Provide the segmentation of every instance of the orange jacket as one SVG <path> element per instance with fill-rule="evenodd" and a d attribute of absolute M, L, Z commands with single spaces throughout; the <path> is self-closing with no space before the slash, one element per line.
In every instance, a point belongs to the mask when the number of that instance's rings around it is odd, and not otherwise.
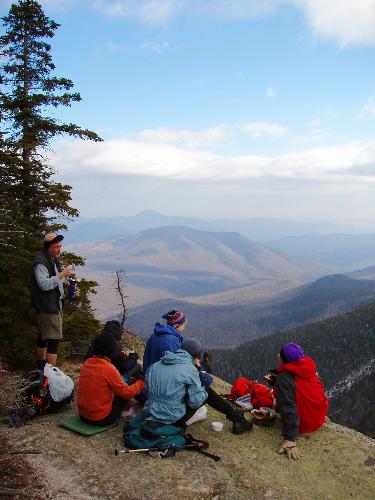
<path fill-rule="evenodd" d="M 144 387 L 144 382 L 139 380 L 134 384 L 130 386 L 124 382 L 118 371 L 108 358 L 94 356 L 86 360 L 80 371 L 79 385 L 77 395 L 77 400 L 78 414 L 83 417 L 94 421 L 103 419 L 107 417 L 111 411 L 115 394 L 124 399 L 130 399 L 140 393 Z"/>

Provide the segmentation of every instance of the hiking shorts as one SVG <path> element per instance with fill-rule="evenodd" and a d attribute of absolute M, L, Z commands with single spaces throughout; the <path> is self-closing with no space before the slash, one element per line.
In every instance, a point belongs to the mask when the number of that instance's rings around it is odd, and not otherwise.
<path fill-rule="evenodd" d="M 39 337 L 44 341 L 54 339 L 58 340 L 63 338 L 62 329 L 62 311 L 56 314 L 49 314 L 42 312 L 38 312 L 38 318 L 37 322 Z"/>

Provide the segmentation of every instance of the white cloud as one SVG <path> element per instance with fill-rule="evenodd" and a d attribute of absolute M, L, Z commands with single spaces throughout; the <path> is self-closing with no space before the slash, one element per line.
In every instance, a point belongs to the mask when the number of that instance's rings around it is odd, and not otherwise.
<path fill-rule="evenodd" d="M 239 129 L 243 134 L 248 135 L 254 139 L 257 139 L 266 136 L 274 137 L 275 138 L 284 136 L 290 133 L 287 128 L 283 126 L 276 123 L 260 122 L 253 122 L 245 123 L 239 126 Z"/>
<path fill-rule="evenodd" d="M 353 44 L 375 45 L 375 0 L 208 0 L 81 0 L 40 0 L 42 5 L 52 10 L 60 10 L 78 4 L 89 5 L 105 15 L 111 17 L 134 17 L 145 23 L 152 24 L 163 24 L 178 15 L 201 17 L 216 17 L 235 20 L 251 19 L 269 15 L 283 7 L 292 7 L 302 12 L 305 16 L 308 24 L 317 36 L 338 41 L 341 46 Z M 4 0 L 0 5 L 5 7 L 11 4 L 12 0 Z"/>
<path fill-rule="evenodd" d="M 127 50 L 127 44 L 123 43 L 119 43 L 111 41 L 108 41 L 106 44 L 106 49 L 111 53 L 122 52 L 126 50 Z"/>
<path fill-rule="evenodd" d="M 210 128 L 198 130 L 197 131 L 186 129 L 178 130 L 170 128 L 147 129 L 142 131 L 135 136 L 134 139 L 141 142 L 147 142 L 163 144 L 179 144 L 189 149 L 195 149 L 204 146 L 211 146 L 226 138 L 230 137 L 234 132 L 229 126 L 225 124 Z"/>
<path fill-rule="evenodd" d="M 362 116 L 364 116 L 375 117 L 375 99 L 372 97 L 368 99 L 368 100 L 363 106 L 361 109 L 360 114 Z"/>
<path fill-rule="evenodd" d="M 272 87 L 268 87 L 265 95 L 266 98 L 272 98 L 276 96 L 277 94 L 276 90 Z"/>
<path fill-rule="evenodd" d="M 106 15 L 113 17 L 135 17 L 139 19 L 143 22 L 155 24 L 162 23 L 166 21 L 182 9 L 188 2 L 185 0 L 95 0 L 93 3 L 94 6 Z"/>
<path fill-rule="evenodd" d="M 307 123 L 307 128 L 308 132 L 303 135 L 294 135 L 291 139 L 291 143 L 294 145 L 300 145 L 318 142 L 325 138 L 327 134 L 327 130 L 321 126 L 321 120 L 318 116 Z"/>
<path fill-rule="evenodd" d="M 97 144 L 81 142 L 65 142 L 56 152 L 54 160 L 57 169 L 63 174 L 71 173 L 81 176 L 100 174 L 106 175 L 155 177 L 172 179 L 209 180 L 235 180 L 257 178 L 314 181 L 329 182 L 334 185 L 340 182 L 349 182 L 368 183 L 370 179 L 375 182 L 375 140 L 367 143 L 352 142 L 348 144 L 317 148 L 277 155 L 225 155 L 207 151 L 191 149 L 175 142 L 181 140 L 186 143 L 194 136 L 194 131 L 189 138 L 189 131 L 176 131 L 165 129 L 144 131 L 133 137 L 118 138 Z M 216 141 L 221 132 L 211 132 Z"/>
<path fill-rule="evenodd" d="M 321 36 L 337 39 L 343 45 L 352 43 L 365 44 L 375 44 L 375 0 L 296 0 L 296 5 L 303 9 L 311 26 L 316 33 Z"/>
<path fill-rule="evenodd" d="M 165 40 L 159 37 L 158 37 L 153 40 L 144 42 L 141 47 L 143 49 L 149 49 L 155 52 L 160 53 L 168 49 L 169 49 L 169 43 Z"/>
<path fill-rule="evenodd" d="M 170 128 L 147 129 L 142 131 L 133 137 L 136 140 L 157 143 L 174 143 L 178 145 L 182 145 L 189 149 L 211 146 L 229 138 L 236 137 L 249 137 L 254 140 L 267 137 L 272 138 L 279 138 L 289 134 L 289 129 L 277 123 L 261 121 L 259 122 L 250 122 L 236 123 L 220 124 L 214 127 L 198 130 L 194 130 L 184 129 L 178 130 Z"/>
<path fill-rule="evenodd" d="M 316 35 L 337 40 L 342 45 L 353 43 L 364 44 L 375 44 L 375 0 L 219 0 L 94 0 L 94 6 L 108 16 L 114 16 L 135 17 L 146 23 L 164 23 L 176 15 L 200 16 L 209 17 L 213 16 L 234 19 L 246 19 L 267 15 L 282 7 L 293 7 L 302 11 L 305 15 L 309 24 Z"/>
<path fill-rule="evenodd" d="M 310 121 L 307 125 L 310 129 L 314 130 L 318 128 L 320 126 L 321 122 L 320 118 L 314 118 L 314 119 Z"/>
<path fill-rule="evenodd" d="M 110 17 L 134 17 L 145 23 L 154 24 L 164 23 L 177 15 L 207 17 L 216 17 L 236 20 L 249 19 L 268 15 L 283 7 L 290 7 L 300 10 L 306 17 L 308 23 L 315 34 L 320 37 L 336 40 L 343 46 L 350 44 L 375 44 L 375 0 L 208 0 L 81 0 L 40 0 L 43 6 L 57 10 L 82 2 L 91 6 Z M 5 0 L 1 3 L 4 7 L 12 4 L 11 0 Z"/>

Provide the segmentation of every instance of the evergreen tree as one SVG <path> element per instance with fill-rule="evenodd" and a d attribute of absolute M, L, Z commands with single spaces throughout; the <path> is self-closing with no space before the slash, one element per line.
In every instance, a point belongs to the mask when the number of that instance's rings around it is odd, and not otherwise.
<path fill-rule="evenodd" d="M 3 34 L 0 38 L 1 63 L 0 68 L 0 196 L 0 271 L 2 278 L 2 285 L 0 289 L 0 353 L 15 360 L 33 356 L 32 338 L 35 334 L 33 327 L 32 312 L 29 305 L 29 277 L 32 258 L 40 247 L 42 238 L 47 231 L 66 229 L 66 220 L 78 216 L 78 211 L 71 206 L 71 187 L 53 180 L 54 172 L 48 162 L 47 154 L 52 140 L 62 135 L 89 140 L 102 141 L 97 134 L 71 123 L 63 123 L 48 114 L 51 109 L 70 105 L 81 100 L 80 94 L 72 91 L 73 81 L 55 76 L 50 42 L 59 26 L 45 15 L 39 3 L 33 0 L 21 0 L 11 6 L 8 15 L 3 18 Z"/>

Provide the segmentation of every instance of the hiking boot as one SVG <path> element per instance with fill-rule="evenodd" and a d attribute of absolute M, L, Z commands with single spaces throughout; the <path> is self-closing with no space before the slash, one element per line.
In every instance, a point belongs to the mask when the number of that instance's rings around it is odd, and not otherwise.
<path fill-rule="evenodd" d="M 237 420 L 233 422 L 233 427 L 232 432 L 235 434 L 240 434 L 244 432 L 252 430 L 253 426 L 253 422 L 252 421 L 248 421 L 245 417 L 243 417 L 239 420 Z"/>

